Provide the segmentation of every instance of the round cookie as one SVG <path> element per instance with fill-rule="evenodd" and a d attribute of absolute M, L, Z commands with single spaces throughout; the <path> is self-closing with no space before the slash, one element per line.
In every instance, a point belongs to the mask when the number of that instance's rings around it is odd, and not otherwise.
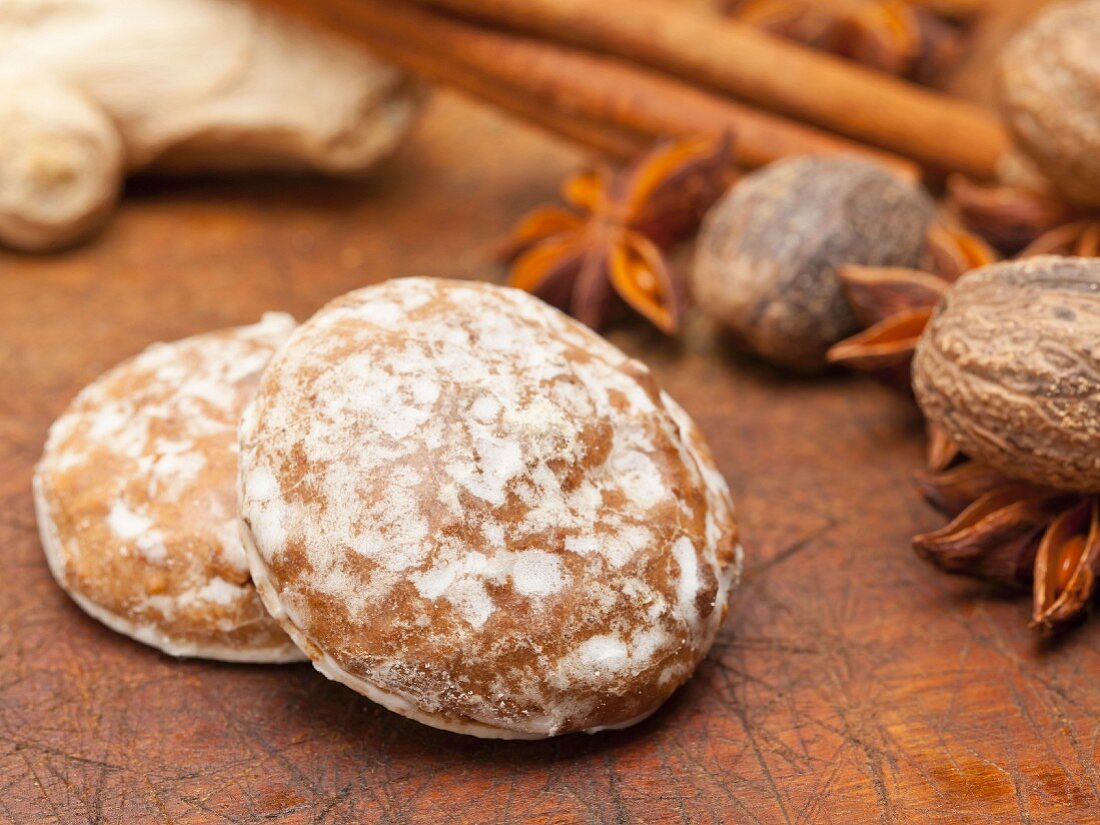
<path fill-rule="evenodd" d="M 391 281 L 337 298 L 296 331 L 271 364 L 241 422 L 240 499 L 243 537 L 254 580 L 268 608 L 322 672 L 398 713 L 442 729 L 484 737 L 531 738 L 628 726 L 648 716 L 688 678 L 714 641 L 742 560 L 727 488 L 693 422 L 658 386 L 647 369 L 583 326 L 525 293 L 486 284 L 417 278 Z"/>
<path fill-rule="evenodd" d="M 170 654 L 232 661 L 287 662 L 305 658 L 264 608 L 253 587 L 239 535 L 236 505 L 237 426 L 242 409 L 253 395 L 264 367 L 295 325 L 292 317 L 271 313 L 256 325 L 196 336 L 170 344 L 156 344 L 109 371 L 84 389 L 53 425 L 34 477 L 35 502 L 42 542 L 52 575 L 83 610 L 113 629 Z"/>

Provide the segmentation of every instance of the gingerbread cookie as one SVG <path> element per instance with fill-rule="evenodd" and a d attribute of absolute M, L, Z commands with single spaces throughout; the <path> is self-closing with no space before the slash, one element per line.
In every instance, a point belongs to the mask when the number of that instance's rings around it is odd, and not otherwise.
<path fill-rule="evenodd" d="M 283 662 L 304 658 L 264 608 L 252 584 L 239 535 L 236 504 L 237 428 L 241 410 L 252 397 L 264 367 L 295 325 L 292 317 L 270 313 L 257 325 L 200 335 L 170 344 L 156 344 L 104 374 L 81 392 L 53 426 L 33 481 L 40 533 L 51 573 L 80 607 L 112 629 L 173 655 L 234 661 Z"/>
<path fill-rule="evenodd" d="M 242 532 L 254 580 L 266 606 L 322 672 L 399 713 L 442 729 L 485 737 L 530 738 L 627 726 L 648 716 L 688 678 L 714 641 L 741 561 L 728 491 L 693 421 L 658 387 L 648 369 L 581 325 L 525 293 L 484 284 L 416 278 L 392 281 L 336 299 L 295 332 L 270 365 L 241 423 L 240 497 Z"/>

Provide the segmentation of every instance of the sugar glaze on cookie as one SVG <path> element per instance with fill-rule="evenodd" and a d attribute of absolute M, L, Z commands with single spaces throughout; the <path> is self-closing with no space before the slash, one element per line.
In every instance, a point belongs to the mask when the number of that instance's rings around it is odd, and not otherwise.
<path fill-rule="evenodd" d="M 241 410 L 250 399 L 271 356 L 295 326 L 292 317 L 270 312 L 259 324 L 197 336 L 169 344 L 156 344 L 104 374 L 82 391 L 52 427 L 33 481 L 38 521 L 48 564 L 56 580 L 85 611 L 115 630 L 173 655 L 237 661 L 280 662 L 304 658 L 264 608 L 252 585 L 239 535 L 236 505 L 237 428 Z"/>
<path fill-rule="evenodd" d="M 254 579 L 266 605 L 321 671 L 406 716 L 440 728 L 479 736 L 527 738 L 629 725 L 649 714 L 688 678 L 713 641 L 741 563 L 728 492 L 694 423 L 656 384 L 648 370 L 584 327 L 525 293 L 484 284 L 405 278 L 351 293 L 329 304 L 295 332 L 273 361 L 241 422 L 240 493 L 242 532 Z"/>

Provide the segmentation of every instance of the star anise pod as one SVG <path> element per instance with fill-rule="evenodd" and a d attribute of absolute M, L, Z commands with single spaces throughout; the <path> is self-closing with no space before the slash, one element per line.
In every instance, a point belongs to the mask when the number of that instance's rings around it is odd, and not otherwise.
<path fill-rule="evenodd" d="M 811 0 L 735 0 L 727 5 L 728 12 L 740 21 L 805 45 L 855 60 L 883 72 L 926 79 L 937 74 L 961 53 L 961 32 L 956 26 L 902 0 L 854 0 L 850 2 L 822 3 Z"/>
<path fill-rule="evenodd" d="M 662 144 L 629 168 L 617 173 L 604 167 L 572 176 L 564 185 L 562 195 L 568 207 L 544 206 L 527 215 L 513 231 L 503 257 L 511 262 L 508 284 L 533 293 L 596 329 L 604 325 L 614 308 L 624 302 L 668 335 L 678 331 L 684 302 L 683 291 L 663 252 L 695 230 L 706 211 L 733 181 L 731 139 L 723 139 L 693 138 Z"/>
<path fill-rule="evenodd" d="M 958 462 L 946 468 L 918 473 L 917 484 L 926 501 L 953 519 L 944 528 L 914 537 L 915 552 L 944 571 L 966 575 L 1012 587 L 1033 589 L 1032 625 L 1048 632 L 1083 614 L 1095 593 L 1100 564 L 1100 497 L 1063 491 L 1015 481 L 976 461 L 958 455 Z"/>
<path fill-rule="evenodd" d="M 1100 214 L 1058 226 L 1043 233 L 1021 251 L 1020 257 L 1051 254 L 1081 257 L 1100 257 Z"/>
<path fill-rule="evenodd" d="M 938 472 L 945 471 L 965 460 L 960 450 L 950 438 L 938 426 L 926 421 L 926 464 L 925 471 L 930 472 Z"/>
<path fill-rule="evenodd" d="M 966 227 L 1006 253 L 1036 254 L 1045 253 L 1078 254 L 1078 250 L 1095 250 L 1100 215 L 1089 216 L 1048 194 L 1022 186 L 986 185 L 976 183 L 956 174 L 948 179 L 948 205 Z"/>
<path fill-rule="evenodd" d="M 834 345 L 826 354 L 829 362 L 872 373 L 893 386 L 908 390 L 910 379 L 910 365 L 916 344 L 931 316 L 933 309 L 949 286 L 965 272 L 995 261 L 997 257 L 993 250 L 976 236 L 946 224 L 937 223 L 929 230 L 922 270 L 893 267 L 846 266 L 841 268 L 838 274 L 855 317 L 865 328 L 860 332 Z"/>

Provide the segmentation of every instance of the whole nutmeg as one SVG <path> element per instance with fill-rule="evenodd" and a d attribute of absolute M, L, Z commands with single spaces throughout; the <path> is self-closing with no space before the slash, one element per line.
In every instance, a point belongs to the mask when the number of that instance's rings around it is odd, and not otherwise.
<path fill-rule="evenodd" d="M 1005 46 L 999 63 L 998 90 L 1003 115 L 1020 149 L 1030 158 L 1061 195 L 1083 206 L 1100 206 L 1100 0 L 1058 3 L 1043 11 Z"/>
<path fill-rule="evenodd" d="M 964 453 L 1009 477 L 1059 489 L 1086 492 L 1100 492 L 1100 259 L 1043 256 L 984 267 L 961 278 L 944 296 L 918 345 L 913 365 L 913 384 L 916 398 L 929 421 L 940 428 Z"/>
<path fill-rule="evenodd" d="M 710 210 L 701 228 L 693 276 L 694 295 L 702 309 L 727 327 L 741 345 L 777 365 L 801 371 L 823 370 L 827 348 L 859 328 L 836 276 L 838 267 L 847 264 L 874 266 L 917 266 L 934 208 L 929 196 L 875 165 L 844 157 L 799 157 L 778 162 L 743 179 Z"/>

